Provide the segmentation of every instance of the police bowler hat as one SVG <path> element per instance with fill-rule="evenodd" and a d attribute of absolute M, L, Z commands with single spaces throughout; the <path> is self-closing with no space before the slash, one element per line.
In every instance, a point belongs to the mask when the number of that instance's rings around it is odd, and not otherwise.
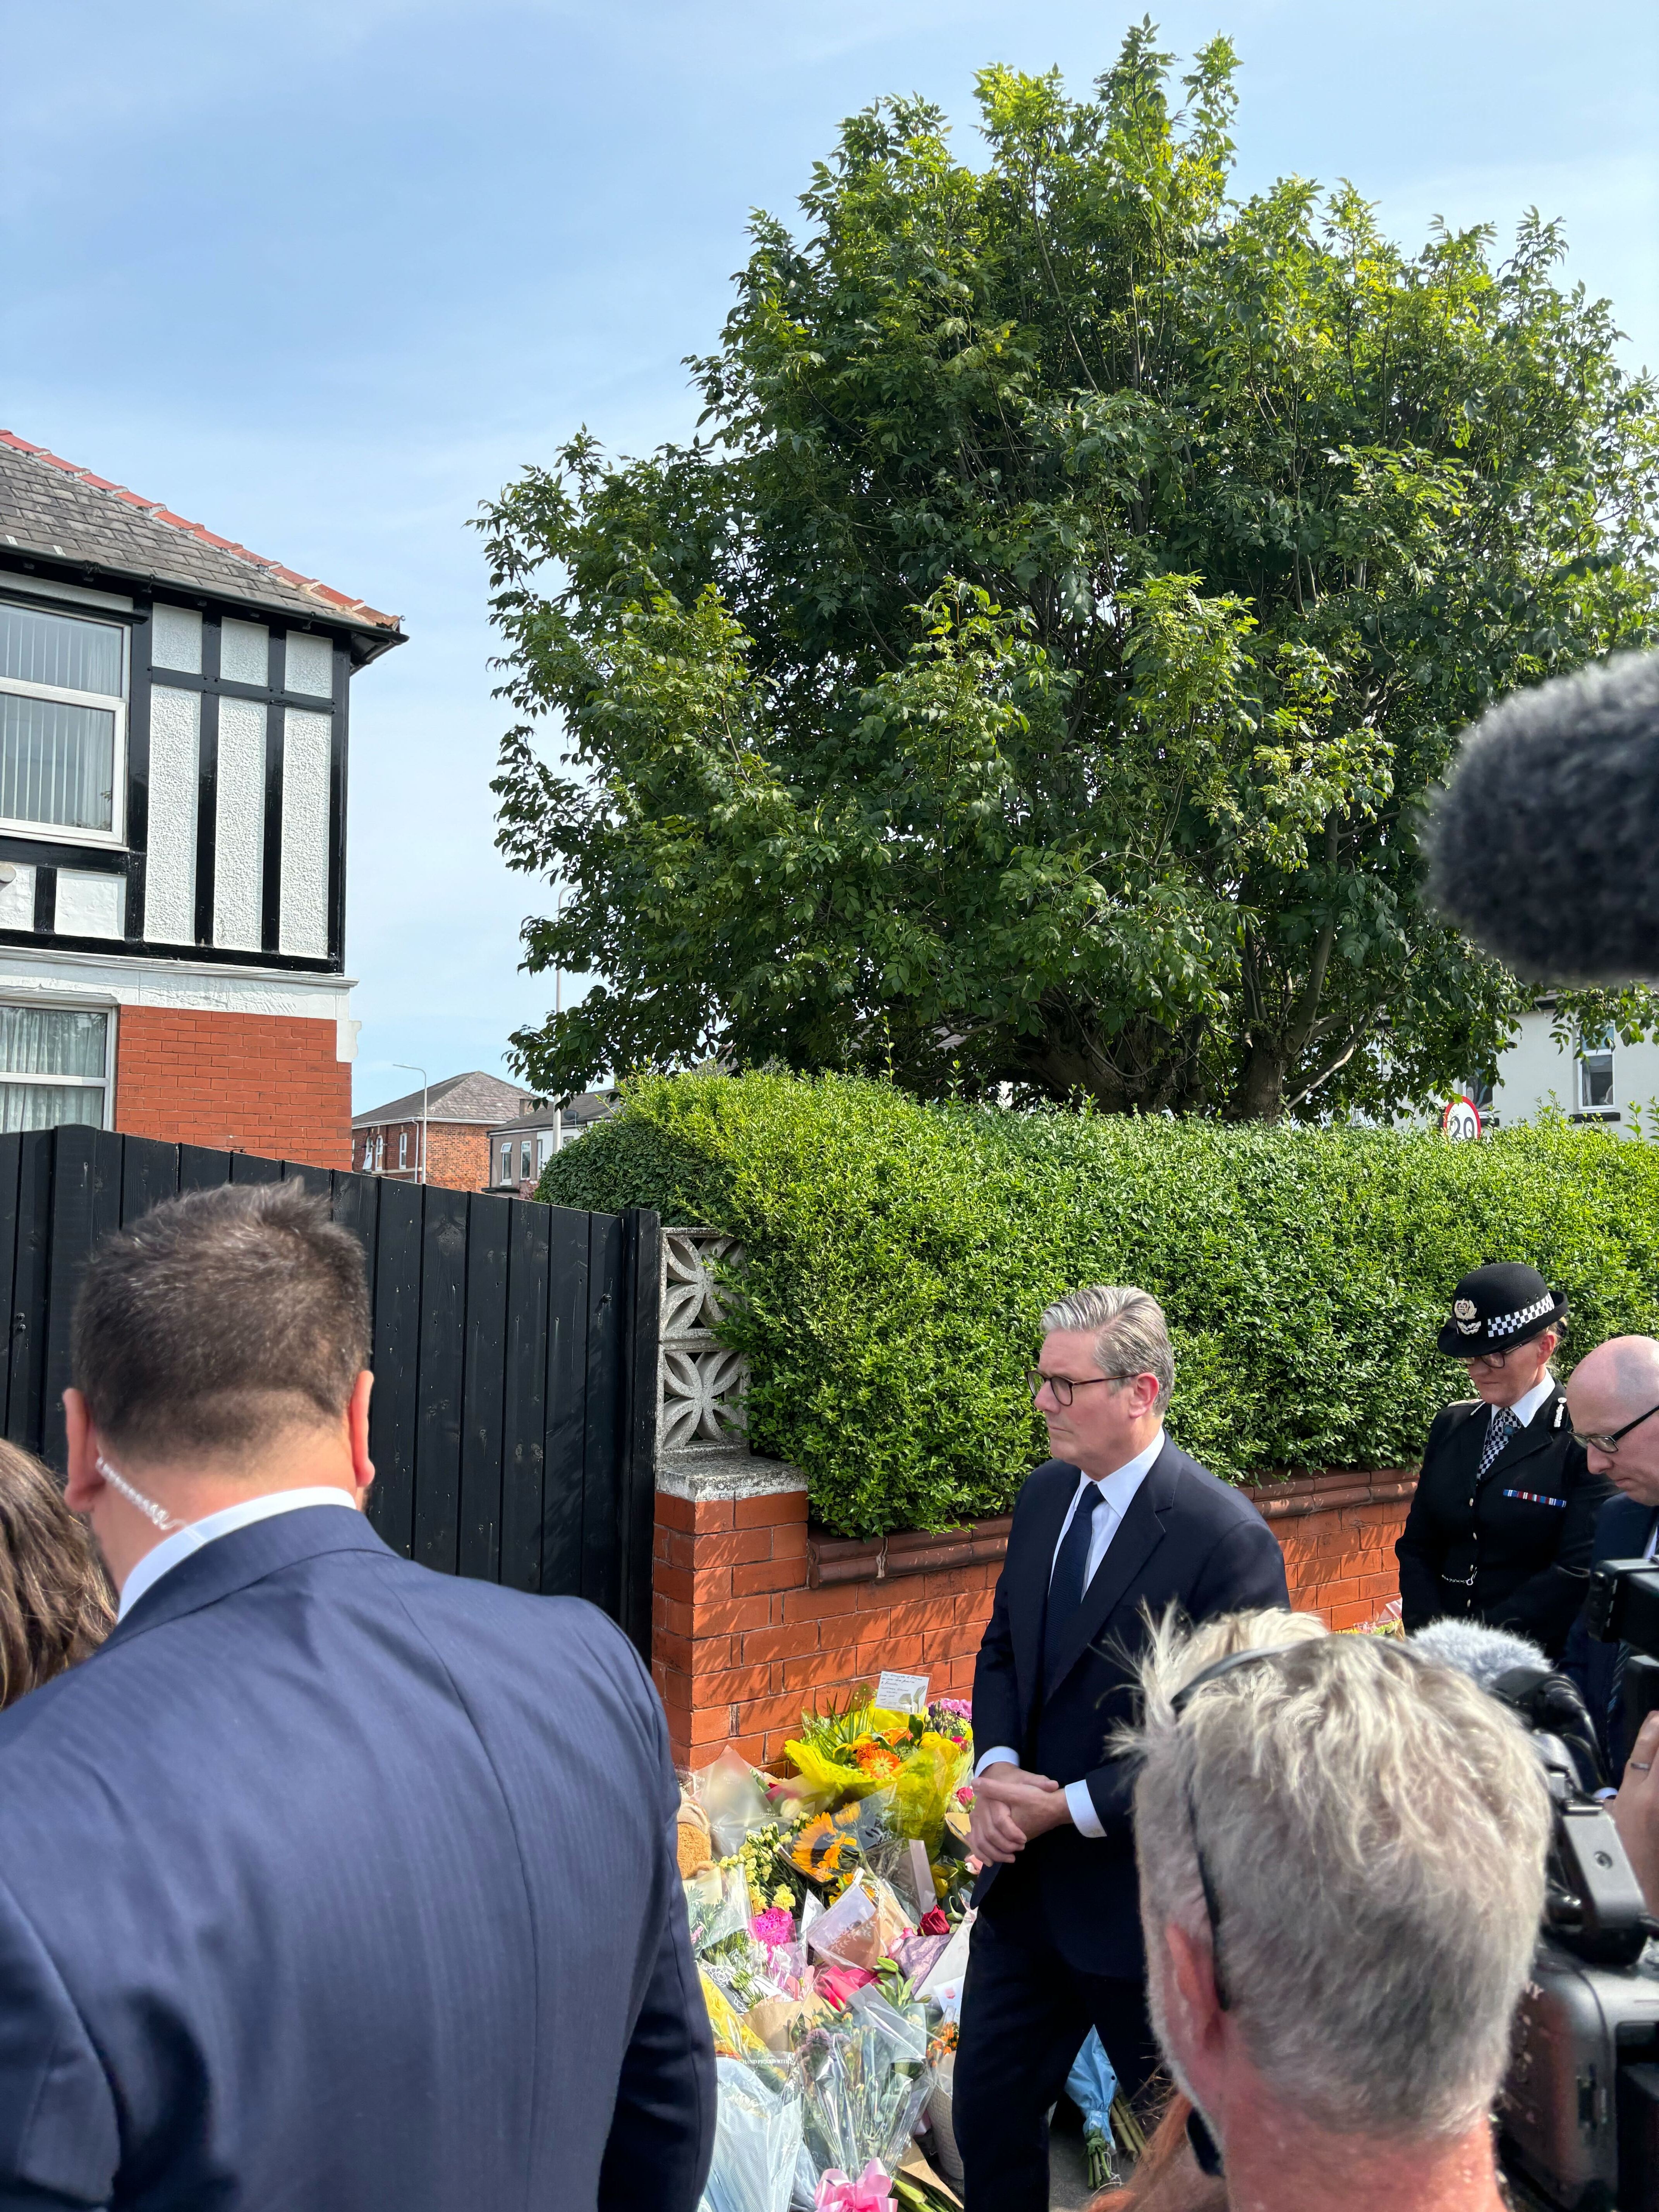
<path fill-rule="evenodd" d="M 1461 1358 L 1506 1350 L 1559 1325 L 1565 1317 L 1569 1304 L 1565 1293 L 1551 1290 L 1537 1270 L 1520 1263 L 1487 1263 L 1465 1275 L 1456 1285 L 1451 1318 L 1439 1332 L 1436 1343 L 1441 1354 Z"/>

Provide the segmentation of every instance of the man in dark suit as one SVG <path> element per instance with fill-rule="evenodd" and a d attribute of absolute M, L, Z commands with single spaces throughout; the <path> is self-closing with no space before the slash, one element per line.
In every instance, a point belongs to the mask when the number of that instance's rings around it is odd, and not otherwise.
<path fill-rule="evenodd" d="M 677 1798 L 660 1707 L 633 1648 L 597 1610 L 434 1574 L 392 1555 L 358 1510 L 369 1482 L 367 1295 L 359 1248 L 298 1185 L 226 1187 L 166 1205 L 105 1245 L 89 1265 L 76 1316 L 67 1412 L 70 1504 L 88 1514 L 121 1595 L 120 1621 L 100 1650 L 0 1717 L 0 2207 L 314 2208 L 417 2212 L 591 2207 L 694 2212 L 713 2147 L 714 2067 L 671 1838 Z"/>
<path fill-rule="evenodd" d="M 1131 2097 L 1146 2083 L 1158 2060 L 1148 2015 L 1130 1809 L 1134 1766 L 1111 1749 L 1113 1730 L 1133 1718 L 1136 1668 L 1151 1615 L 1176 1605 L 1194 1622 L 1224 1613 L 1289 1606 L 1283 1558 L 1276 1538 L 1252 1505 L 1169 1443 L 1162 1431 L 1175 1366 L 1162 1309 L 1140 1290 L 1097 1286 L 1049 1307 L 1033 1391 L 1055 1454 L 1023 1486 L 976 1669 L 973 1711 L 979 1761 L 970 1844 L 982 1862 L 954 2079 L 952 2112 L 964 2166 L 967 2212 L 1045 2212 L 1048 2193 L 1046 2116 L 1091 2024 Z"/>
<path fill-rule="evenodd" d="M 1595 1528 L 1594 1561 L 1654 1558 L 1659 1550 L 1659 1342 L 1643 1336 L 1611 1339 L 1585 1356 L 1567 1382 L 1566 1395 L 1573 1431 L 1584 1447 L 1590 1471 L 1610 1478 L 1616 1494 L 1603 1506 Z M 1562 1669 L 1578 1684 L 1601 1737 L 1610 1781 L 1620 1782 L 1628 1751 L 1621 1710 L 1626 1646 L 1590 1638 L 1582 1613 L 1569 1637 Z"/>

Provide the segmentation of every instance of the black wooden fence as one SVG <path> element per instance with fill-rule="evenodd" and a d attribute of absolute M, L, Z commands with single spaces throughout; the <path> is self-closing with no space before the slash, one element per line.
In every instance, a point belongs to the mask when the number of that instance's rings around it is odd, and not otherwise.
<path fill-rule="evenodd" d="M 180 1191 L 294 1176 L 329 1194 L 333 1217 L 360 1237 L 368 1259 L 374 1329 L 371 1520 L 392 1548 L 431 1567 L 540 1593 L 581 1595 L 610 1613 L 648 1656 L 655 1441 L 659 1223 L 654 1213 L 593 1214 L 71 1127 L 0 1137 L 0 1311 L 10 1314 L 0 1387 L 5 1436 L 64 1468 L 63 1389 L 70 1381 L 70 1322 L 82 1267 L 98 1237 Z"/>

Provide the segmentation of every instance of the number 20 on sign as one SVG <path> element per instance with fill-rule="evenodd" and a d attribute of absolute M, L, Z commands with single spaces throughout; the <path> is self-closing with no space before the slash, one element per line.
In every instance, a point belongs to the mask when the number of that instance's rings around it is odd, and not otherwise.
<path fill-rule="evenodd" d="M 1478 1139 L 1482 1135 L 1482 1125 L 1480 1115 L 1472 1101 L 1460 1094 L 1448 1100 L 1443 1113 L 1443 1131 L 1449 1138 L 1462 1139 Z"/>

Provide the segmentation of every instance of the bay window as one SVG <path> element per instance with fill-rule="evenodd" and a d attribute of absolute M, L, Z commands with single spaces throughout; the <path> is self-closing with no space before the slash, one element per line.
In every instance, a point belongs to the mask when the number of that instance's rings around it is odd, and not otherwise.
<path fill-rule="evenodd" d="M 46 1128 L 67 1123 L 106 1127 L 113 1018 L 109 1012 L 0 1004 L 0 1133 Z"/>
<path fill-rule="evenodd" d="M 125 767 L 126 702 L 126 633 L 118 625 L 0 601 L 0 825 L 117 842 L 122 831 L 120 793 Z"/>

